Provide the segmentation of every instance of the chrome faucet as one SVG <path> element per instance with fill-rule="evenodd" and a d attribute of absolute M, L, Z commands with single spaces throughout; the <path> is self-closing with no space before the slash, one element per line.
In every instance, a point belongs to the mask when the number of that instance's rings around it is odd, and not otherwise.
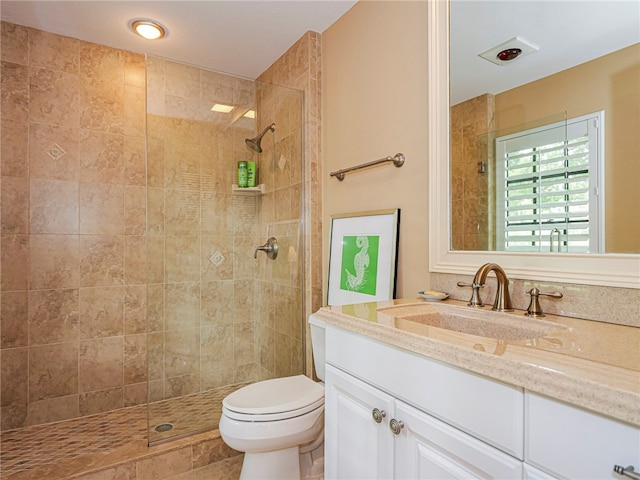
<path fill-rule="evenodd" d="M 485 284 L 486 278 L 489 272 L 494 271 L 497 279 L 497 289 L 495 298 L 492 309 L 498 311 L 513 311 L 512 305 L 509 292 L 509 281 L 505 272 L 498 264 L 492 263 L 488 263 L 481 266 L 476 273 L 473 280 L 472 284 L 482 286 Z"/>

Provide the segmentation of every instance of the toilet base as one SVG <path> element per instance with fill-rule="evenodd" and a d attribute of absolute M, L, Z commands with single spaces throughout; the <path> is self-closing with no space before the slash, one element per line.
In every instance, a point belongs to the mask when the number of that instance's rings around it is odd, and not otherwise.
<path fill-rule="evenodd" d="M 299 448 L 296 446 L 289 448 L 275 451 L 252 453 L 246 452 L 244 458 L 240 478 L 240 480 L 300 480 L 300 467 Z"/>

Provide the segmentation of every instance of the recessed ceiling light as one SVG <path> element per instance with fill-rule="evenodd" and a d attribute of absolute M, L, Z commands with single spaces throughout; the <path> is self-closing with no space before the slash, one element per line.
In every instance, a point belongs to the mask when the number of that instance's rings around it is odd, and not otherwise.
<path fill-rule="evenodd" d="M 243 116 L 248 118 L 255 119 L 255 111 L 253 110 L 248 110 Z"/>
<path fill-rule="evenodd" d="M 141 36 L 146 39 L 151 40 L 155 40 L 163 38 L 167 33 L 167 31 L 162 25 L 155 21 L 147 19 L 135 19 L 130 22 L 130 27 L 133 32 Z"/>
<path fill-rule="evenodd" d="M 216 103 L 212 106 L 211 111 L 222 113 L 227 113 L 231 112 L 234 108 L 234 107 L 229 105 L 221 104 Z"/>

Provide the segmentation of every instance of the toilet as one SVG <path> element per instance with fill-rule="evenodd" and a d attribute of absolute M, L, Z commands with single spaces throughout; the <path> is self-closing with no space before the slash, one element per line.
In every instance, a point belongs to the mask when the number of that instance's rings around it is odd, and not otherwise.
<path fill-rule="evenodd" d="M 245 453 L 240 480 L 262 479 L 267 480 L 318 480 L 323 478 L 324 468 L 324 393 L 325 323 L 311 315 L 309 319 L 316 373 L 321 382 L 315 382 L 303 375 L 272 379 L 254 383 L 237 390 L 224 398 L 219 428 L 222 439 L 229 447 Z"/>

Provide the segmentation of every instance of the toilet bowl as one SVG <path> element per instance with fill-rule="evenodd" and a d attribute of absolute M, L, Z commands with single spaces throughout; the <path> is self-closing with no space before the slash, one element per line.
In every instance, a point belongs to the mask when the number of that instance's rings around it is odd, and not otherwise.
<path fill-rule="evenodd" d="M 323 475 L 324 425 L 324 383 L 315 382 L 303 375 L 287 377 L 266 380 L 243 387 L 224 398 L 219 428 L 222 438 L 229 447 L 245 453 L 240 480 L 258 479 L 271 480 L 321 479 Z M 318 377 L 324 380 L 324 323 L 311 316 L 310 321 L 315 366 Z"/>

